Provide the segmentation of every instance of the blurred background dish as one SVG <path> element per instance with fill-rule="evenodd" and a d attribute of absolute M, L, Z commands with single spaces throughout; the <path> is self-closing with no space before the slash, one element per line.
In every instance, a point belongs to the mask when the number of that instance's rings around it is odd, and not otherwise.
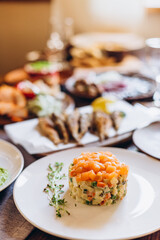
<path fill-rule="evenodd" d="M 54 114 L 46 118 L 33 119 L 17 123 L 9 124 L 4 127 L 7 134 L 14 143 L 22 145 L 30 154 L 42 154 L 74 147 L 80 145 L 84 146 L 89 144 L 101 146 L 105 146 L 111 144 L 115 144 L 121 140 L 128 139 L 128 133 L 130 133 L 138 127 L 152 121 L 149 110 L 143 107 L 135 107 L 123 100 L 119 100 L 114 98 L 98 98 L 90 105 L 79 108 L 62 115 L 56 116 Z M 68 133 L 69 131 L 69 136 L 67 137 Z M 60 142 L 58 138 L 58 137 L 60 137 Z"/>
<path fill-rule="evenodd" d="M 61 91 L 59 70 L 56 64 L 45 59 L 41 60 L 40 59 L 35 61 L 26 63 L 23 68 L 13 70 L 8 73 L 4 75 L 3 80 L 0 87 L 0 125 L 7 124 L 11 122 L 17 122 L 38 116 L 44 116 L 55 112 L 60 114 L 63 110 L 73 109 L 75 104 L 72 98 L 65 93 Z"/>
<path fill-rule="evenodd" d="M 120 62 L 124 61 L 127 56 L 134 55 L 136 54 L 144 48 L 144 42 L 143 38 L 133 34 L 127 33 L 85 33 L 83 34 L 79 34 L 72 37 L 70 41 L 71 47 L 69 51 L 71 58 L 71 65 L 74 67 L 88 68 L 92 68 L 110 66 L 118 66 Z"/>
<path fill-rule="evenodd" d="M 93 72 L 91 72 L 88 74 L 74 75 L 66 81 L 65 86 L 68 91 L 74 95 L 83 98 L 89 99 L 93 99 L 101 95 L 105 96 L 104 95 L 109 93 L 113 94 L 118 97 L 129 101 L 144 99 L 146 99 L 152 97 L 156 89 L 156 84 L 154 80 L 145 76 L 138 74 L 121 74 L 117 72 L 113 71 L 108 71 L 108 72 L 97 74 Z"/>
<path fill-rule="evenodd" d="M 91 46 L 102 45 L 107 52 L 107 50 L 116 51 L 121 51 L 125 52 L 138 50 L 144 48 L 145 46 L 143 38 L 131 33 L 113 33 L 101 32 L 93 33 L 86 33 L 78 34 L 72 37 L 70 41 L 71 44 L 75 47 L 82 48 L 86 48 L 86 47 L 90 48 Z"/>
<path fill-rule="evenodd" d="M 6 169 L 8 173 L 8 177 L 4 184 L 0 186 L 0 192 L 6 188 L 15 180 L 22 170 L 23 169 L 24 161 L 23 157 L 20 151 L 14 146 L 12 144 L 0 139 L 0 156 L 1 154 L 0 161 L 0 168 L 2 168 Z"/>
<path fill-rule="evenodd" d="M 160 122 L 155 122 L 157 123 L 152 123 L 152 124 L 146 127 L 139 129 L 136 130 L 133 135 L 133 141 L 136 146 L 143 152 L 155 158 L 160 159 L 160 150 L 159 152 L 160 146 Z"/>
<path fill-rule="evenodd" d="M 61 112 L 70 110 L 74 109 L 75 105 L 74 101 L 70 96 L 63 92 L 59 92 L 54 95 L 52 94 L 41 92 L 41 89 L 37 87 L 33 84 L 31 84 L 27 82 L 27 87 L 24 91 L 24 88 L 19 88 L 11 86 L 4 85 L 0 86 L 0 125 L 8 124 L 9 123 L 14 122 L 18 122 L 35 117 L 40 116 L 48 115 L 55 112 L 60 114 Z"/>

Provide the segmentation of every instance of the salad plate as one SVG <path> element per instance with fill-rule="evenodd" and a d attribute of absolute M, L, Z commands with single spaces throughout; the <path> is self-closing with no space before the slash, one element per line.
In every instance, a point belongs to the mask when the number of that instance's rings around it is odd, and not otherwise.
<path fill-rule="evenodd" d="M 159 206 L 160 196 L 159 186 L 160 178 L 160 162 L 150 157 L 143 154 L 122 149 L 116 148 L 95 148 L 77 148 L 49 155 L 33 163 L 24 170 L 18 178 L 14 186 L 13 196 L 16 206 L 25 219 L 33 225 L 43 231 L 52 235 L 68 239 L 109 240 L 117 240 L 132 239 L 144 236 L 159 230 L 160 228 L 160 210 Z M 70 215 L 65 214 L 60 218 L 56 217 L 56 212 L 53 206 L 49 206 L 49 201 L 46 194 L 43 191 L 47 184 L 48 165 L 58 162 L 64 164 L 62 172 L 68 175 L 68 169 L 70 164 L 75 157 L 79 156 L 81 152 L 92 152 L 109 151 L 116 155 L 117 158 L 129 166 L 128 188 L 126 197 L 119 203 L 109 206 L 92 206 L 78 203 L 70 197 L 68 186 L 68 178 L 63 180 L 64 188 L 64 196 L 67 203 L 67 209 Z"/>
<path fill-rule="evenodd" d="M 8 173 L 8 176 L 6 180 L 0 187 L 0 192 L 6 188 L 15 180 L 22 170 L 23 169 L 24 161 L 23 157 L 20 151 L 14 146 L 10 143 L 7 142 L 3 140 L 0 140 L 0 168 L 6 169 Z"/>
<path fill-rule="evenodd" d="M 18 118 L 13 119 L 9 117 L 6 115 L 1 115 L 0 113 L 0 126 L 3 126 L 7 124 L 13 123 L 18 121 L 18 122 L 29 119 L 32 119 L 37 116 L 42 114 L 45 115 L 46 115 L 51 112 L 58 113 L 60 113 L 64 111 L 70 111 L 74 109 L 75 105 L 75 103 L 72 97 L 67 94 L 63 92 L 59 92 L 56 96 L 53 96 L 40 94 L 35 98 L 31 100 L 27 101 L 27 109 L 28 113 L 24 119 Z"/>

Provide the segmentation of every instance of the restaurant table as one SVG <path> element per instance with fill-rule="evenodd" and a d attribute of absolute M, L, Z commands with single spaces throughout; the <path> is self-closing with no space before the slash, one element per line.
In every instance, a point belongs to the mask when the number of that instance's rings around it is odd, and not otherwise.
<path fill-rule="evenodd" d="M 0 240 L 54 240 L 58 240 L 62 239 L 55 236 L 52 236 L 48 234 L 41 231 L 33 226 L 23 218 L 16 208 L 16 207 L 13 200 L 13 189 L 14 183 L 11 184 L 11 185 L 1 192 L 0 193 Z M 20 151 L 22 152 L 24 159 L 24 168 L 31 164 L 33 162 L 37 160 L 38 158 L 37 156 L 33 156 L 26 152 L 21 146 L 17 146 Z M 127 140 L 129 141 L 121 143 L 115 146 L 135 151 L 139 151 L 138 150 L 134 145 L 131 140 Z M 154 233 L 141 238 L 136 238 L 136 240 L 160 240 L 160 231 L 158 231 Z M 2 127 L 0 130 L 0 139 L 3 139 L 7 141 L 10 141 L 7 136 Z"/>

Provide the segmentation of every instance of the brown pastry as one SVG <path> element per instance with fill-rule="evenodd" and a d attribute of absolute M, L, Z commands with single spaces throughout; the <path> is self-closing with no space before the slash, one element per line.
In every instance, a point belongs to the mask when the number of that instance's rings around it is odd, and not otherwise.
<path fill-rule="evenodd" d="M 28 79 L 29 79 L 29 76 L 28 75 L 23 68 L 18 68 L 20 69 L 16 69 L 7 73 L 4 77 L 4 81 L 9 84 L 14 85 L 21 81 Z"/>
<path fill-rule="evenodd" d="M 24 118 L 27 117 L 28 113 L 26 109 L 25 110 L 26 104 L 27 104 L 26 99 L 22 93 L 20 91 L 13 87 L 5 85 L 4 85 L 0 87 L 0 115 L 4 115 L 8 114 L 10 117 L 16 114 L 16 112 L 21 111 L 21 115 L 20 112 L 19 112 L 19 116 L 24 117 Z"/>

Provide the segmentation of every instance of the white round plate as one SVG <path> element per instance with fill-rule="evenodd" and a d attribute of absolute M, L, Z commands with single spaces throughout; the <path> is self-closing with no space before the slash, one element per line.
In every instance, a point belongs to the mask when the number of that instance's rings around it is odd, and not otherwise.
<path fill-rule="evenodd" d="M 142 151 L 155 158 L 160 159 L 160 122 L 157 122 L 141 129 L 136 130 L 133 135 L 133 140 L 135 145 Z"/>
<path fill-rule="evenodd" d="M 21 153 L 15 146 L 10 143 L 7 142 L 3 140 L 0 140 L 0 167 L 7 169 L 7 170 L 9 174 L 8 178 L 4 184 L 0 186 L 0 192 L 10 185 L 17 177 L 20 173 L 22 170 L 24 165 L 24 161 L 23 157 Z"/>
<path fill-rule="evenodd" d="M 109 240 L 132 239 L 146 235 L 160 229 L 160 209 L 159 205 L 160 199 L 160 192 L 159 188 L 160 178 L 160 162 L 143 154 L 117 148 L 77 148 L 53 154 L 43 158 L 33 163 L 23 171 L 17 180 L 14 186 L 14 200 L 17 207 L 21 214 L 32 224 L 36 227 L 50 234 L 69 239 L 89 239 L 100 240 L 105 239 Z M 75 206 L 76 201 L 69 196 L 68 185 L 68 179 L 65 180 L 64 194 L 65 198 L 68 202 L 68 210 L 71 214 L 69 217 L 66 213 L 62 218 L 57 218 L 53 207 L 49 206 L 49 200 L 43 190 L 47 183 L 47 168 L 49 163 L 62 162 L 65 164 L 62 172 L 67 174 L 69 165 L 74 157 L 85 151 L 111 151 L 117 156 L 119 160 L 124 162 L 129 165 L 128 192 L 125 198 L 117 204 L 110 206 L 90 206 L 83 204 L 77 203 L 77 206 Z"/>

